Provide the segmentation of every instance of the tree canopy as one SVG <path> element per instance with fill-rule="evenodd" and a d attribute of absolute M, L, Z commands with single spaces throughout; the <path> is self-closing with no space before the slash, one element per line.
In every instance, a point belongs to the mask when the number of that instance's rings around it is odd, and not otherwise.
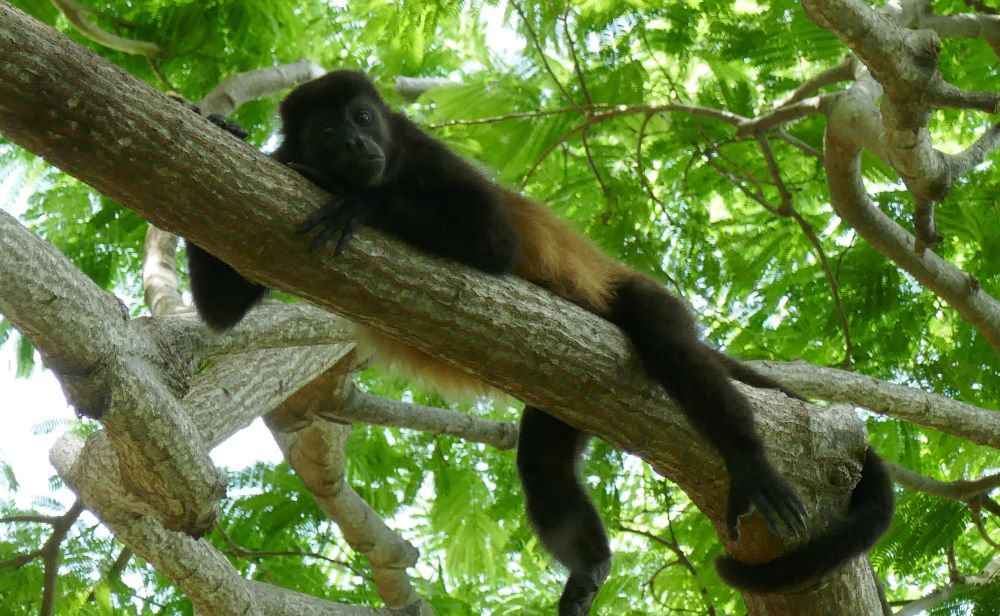
<path fill-rule="evenodd" d="M 692 304 L 708 342 L 767 371 L 834 413 L 863 416 L 871 443 L 892 463 L 898 502 L 894 525 L 870 555 L 890 614 L 1000 613 L 1000 506 L 993 499 L 1000 442 L 1000 210 L 994 150 L 1000 140 L 1000 15 L 982 2 L 904 0 L 881 8 L 844 0 L 789 2 L 245 2 L 17 0 L 10 3 L 163 92 L 226 115 L 249 129 L 251 144 L 267 151 L 278 137 L 277 102 L 289 87 L 324 69 L 356 68 L 368 71 L 393 106 L 504 182 L 544 201 L 618 259 L 655 278 Z M 99 288 L 115 293 L 132 318 L 153 315 L 150 340 L 166 340 L 196 364 L 167 386 L 194 416 L 237 400 L 249 407 L 235 423 L 265 413 L 288 462 L 225 472 L 229 490 L 216 523 L 213 508 L 221 490 L 207 466 L 190 483 L 190 498 L 205 508 L 158 514 L 186 529 L 205 522 L 206 540 L 241 577 L 353 607 L 400 607 L 418 595 L 438 614 L 549 614 L 563 580 L 526 527 L 511 449 L 520 404 L 511 398 L 452 402 L 378 367 L 366 367 L 344 384 L 345 366 L 359 367 L 340 323 L 297 303 L 286 328 L 261 325 L 260 338 L 195 340 L 195 322 L 166 318 L 183 311 L 184 268 L 168 238 L 159 246 L 142 215 L 21 148 L 17 104 L 0 102 L 0 171 L 9 209 L 27 199 L 18 220 L 57 249 Z M 138 559 L 133 546 L 146 531 L 103 518 L 113 532 L 80 515 L 88 492 L 71 508 L 42 495 L 30 511 L 12 506 L 18 466 L 0 461 L 0 603 L 12 613 L 109 614 L 188 613 L 209 603 L 177 580 L 184 572 Z M 596 439 L 582 470 L 614 539 L 615 567 L 594 608 L 596 614 L 737 613 L 759 609 L 719 581 L 711 562 L 724 550 L 713 524 L 678 487 L 637 458 Z M 18 266 L 42 287 L 41 262 L 17 263 L 0 255 L 0 341 L 18 344 L 18 373 L 29 377 L 43 356 L 77 406 L 106 400 L 52 356 L 50 348 L 74 344 L 67 332 L 38 337 L 27 295 L 11 293 Z M 261 380 L 309 344 L 326 349 L 310 374 L 264 404 Z M 226 78 L 271 68 L 279 89 L 241 90 Z M 297 432 L 319 401 L 340 401 L 332 421 Z M 76 435 L 92 436 L 103 424 L 86 418 L 68 428 Z M 145 482 L 151 509 L 170 508 L 170 499 Z M 142 481 L 111 464 L 107 472 L 135 490 Z M 180 283 L 157 284 L 148 273 L 170 273 L 179 262 Z M 204 455 L 181 435 L 168 451 Z M 108 441 L 131 428 L 107 418 Z M 322 463 L 308 458 L 314 448 L 340 452 Z M 53 490 L 75 481 L 59 464 Z M 229 434 L 202 428 L 204 442 L 214 444 Z M 16 238 L 15 224 L 2 223 L 0 237 Z M 98 134 L 93 126 L 75 125 L 65 131 Z M 350 522 L 357 511 L 369 511 L 366 524 Z M 407 260 L 399 275 L 423 271 Z"/>

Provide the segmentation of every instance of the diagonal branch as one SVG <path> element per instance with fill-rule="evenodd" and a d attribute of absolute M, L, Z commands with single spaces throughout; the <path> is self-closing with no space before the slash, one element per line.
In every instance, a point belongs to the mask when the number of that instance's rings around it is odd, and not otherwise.
<path fill-rule="evenodd" d="M 483 419 L 467 414 L 381 398 L 350 387 L 351 392 L 341 404 L 333 405 L 321 412 L 321 416 L 334 421 L 347 421 L 399 427 L 431 433 L 447 435 L 485 444 L 501 450 L 513 449 L 516 444 L 518 430 L 515 423 Z"/>
<path fill-rule="evenodd" d="M 809 398 L 856 405 L 871 411 L 951 434 L 978 444 L 1000 449 L 1000 412 L 975 406 L 928 392 L 919 391 L 902 385 L 883 381 L 853 372 L 812 365 L 802 361 L 785 362 L 767 361 L 748 362 L 759 371 L 781 381 L 785 385 Z"/>
<path fill-rule="evenodd" d="M 415 565 L 419 551 L 385 523 L 382 519 L 357 493 L 346 480 L 344 473 L 347 440 L 351 425 L 323 420 L 320 415 L 325 409 L 336 409 L 350 397 L 353 387 L 347 374 L 350 362 L 343 363 L 332 367 L 321 376 L 300 389 L 265 419 L 288 462 L 315 498 L 320 507 L 338 526 L 348 544 L 369 560 L 376 589 L 387 606 L 394 610 L 419 616 L 432 616 L 433 612 L 430 606 L 416 591 L 406 570 Z"/>

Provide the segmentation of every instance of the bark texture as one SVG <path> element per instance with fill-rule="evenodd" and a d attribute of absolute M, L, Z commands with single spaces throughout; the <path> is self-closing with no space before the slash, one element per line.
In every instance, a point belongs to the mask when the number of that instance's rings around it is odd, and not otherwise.
<path fill-rule="evenodd" d="M 344 255 L 335 259 L 329 251 L 306 254 L 307 240 L 293 234 L 295 226 L 326 199 L 320 189 L 127 74 L 6 4 L 0 4 L 0 131 L 19 144 L 141 214 L 161 228 L 192 239 L 255 280 L 292 293 L 441 358 L 507 392 L 650 462 L 658 472 L 676 481 L 717 525 L 722 518 L 727 479 L 719 458 L 691 428 L 660 387 L 647 378 L 621 333 L 613 326 L 518 279 L 485 277 L 464 267 L 434 259 L 366 229 Z M 810 514 L 811 532 L 822 529 L 845 509 L 866 445 L 863 425 L 857 417 L 744 387 L 767 443 L 767 453 L 799 488 Z M 872 614 L 878 609 L 875 586 L 865 559 L 859 559 L 810 589 L 791 595 L 747 598 L 752 614 Z M 763 561 L 783 548 L 755 516 L 745 520 L 743 539 L 730 547 L 737 557 Z"/>

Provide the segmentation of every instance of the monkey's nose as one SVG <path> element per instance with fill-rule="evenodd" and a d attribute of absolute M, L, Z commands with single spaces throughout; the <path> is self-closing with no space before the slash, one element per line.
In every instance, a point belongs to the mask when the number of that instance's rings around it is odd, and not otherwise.
<path fill-rule="evenodd" d="M 357 153 L 363 150 L 364 143 L 360 136 L 352 136 L 354 137 L 349 137 L 345 140 L 345 144 L 348 150 L 353 153 Z"/>

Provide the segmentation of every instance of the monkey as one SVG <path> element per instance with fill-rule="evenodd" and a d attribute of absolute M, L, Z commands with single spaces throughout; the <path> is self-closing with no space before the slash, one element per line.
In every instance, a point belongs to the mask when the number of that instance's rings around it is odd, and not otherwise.
<path fill-rule="evenodd" d="M 756 508 L 776 535 L 784 528 L 798 535 L 805 529 L 805 509 L 794 489 L 767 459 L 749 404 L 729 378 L 803 399 L 793 391 L 700 341 L 694 318 L 683 302 L 651 278 L 614 261 L 539 202 L 500 185 L 388 105 L 364 73 L 339 69 L 295 88 L 279 105 L 284 139 L 271 156 L 332 194 L 331 199 L 303 222 L 297 232 L 312 235 L 310 251 L 337 239 L 332 251 L 338 256 L 347 248 L 359 225 L 379 229 L 435 256 L 456 261 L 491 275 L 514 275 L 538 285 L 616 325 L 628 336 L 647 374 L 673 398 L 693 427 L 717 449 L 730 479 L 724 524 L 730 540 L 739 540 L 739 519 Z M 524 406 L 515 461 L 525 495 L 527 516 L 542 545 L 569 571 L 558 605 L 559 616 L 585 616 L 610 570 L 611 553 L 606 530 L 578 475 L 577 465 L 590 436 L 533 406 Z M 786 591 L 832 570 L 868 550 L 886 528 L 894 510 L 891 483 L 878 455 L 869 447 L 847 514 L 838 524 L 791 551 L 768 562 L 752 564 L 725 557 L 716 561 L 719 574 L 731 586 L 759 593 Z M 267 290 L 191 243 L 187 246 L 193 298 L 200 316 L 215 330 L 235 326 Z M 376 356 L 403 363 L 432 382 L 470 379 L 426 354 L 377 333 L 361 330 L 361 338 L 374 348 Z"/>

